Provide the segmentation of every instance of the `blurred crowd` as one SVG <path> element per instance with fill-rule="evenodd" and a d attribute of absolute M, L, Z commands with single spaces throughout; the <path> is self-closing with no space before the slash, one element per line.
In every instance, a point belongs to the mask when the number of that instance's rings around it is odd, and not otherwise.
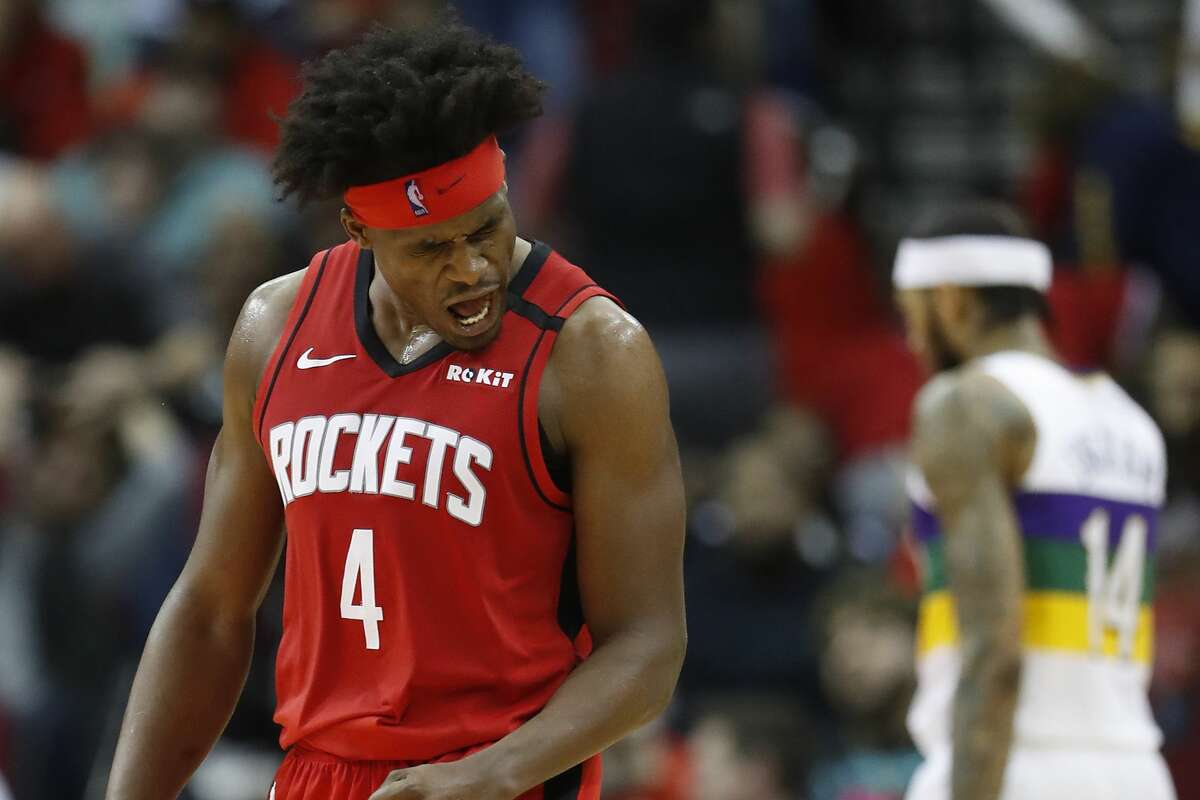
<path fill-rule="evenodd" d="M 605 797 L 618 800 L 897 800 L 918 760 L 903 724 L 912 684 L 916 573 L 907 545 L 902 473 L 911 399 L 925 377 L 906 350 L 890 301 L 889 264 L 898 237 L 922 208 L 982 194 L 1014 202 L 1057 255 L 1050 333 L 1068 365 L 1111 370 L 1151 409 L 1167 436 L 1171 474 L 1158 574 L 1158 651 L 1153 696 L 1180 796 L 1200 796 L 1200 268 L 1200 228 L 1191 217 L 1200 199 L 1200 132 L 1177 121 L 1173 62 L 1132 70 L 1122 47 L 1190 53 L 1179 0 L 1073 4 L 1103 46 L 1061 51 L 1027 34 L 1002 0 L 458 0 L 463 19 L 520 48 L 534 72 L 552 83 L 545 119 L 505 141 L 519 231 L 546 240 L 619 295 L 649 329 L 665 362 L 691 506 L 686 566 L 690 651 L 673 711 L 612 751 L 605 764 Z M 342 239 L 335 205 L 299 210 L 276 201 L 267 164 L 302 61 L 353 39 L 373 21 L 420 26 L 443 8 L 435 0 L 9 0 L 0 4 L 0 767 L 18 800 L 101 798 L 117 727 L 144 638 L 194 536 L 206 459 L 220 422 L 221 362 L 226 339 L 247 292 Z M 194 800 L 263 798 L 279 756 L 271 720 L 273 655 L 281 624 L 278 584 L 261 611 L 254 667 L 228 732 L 188 789 Z"/>

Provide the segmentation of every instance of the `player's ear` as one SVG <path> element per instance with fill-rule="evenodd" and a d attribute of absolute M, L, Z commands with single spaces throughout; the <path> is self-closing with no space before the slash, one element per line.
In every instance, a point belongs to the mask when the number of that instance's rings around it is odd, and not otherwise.
<path fill-rule="evenodd" d="M 340 220 L 344 229 L 349 237 L 363 249 L 367 250 L 371 249 L 371 242 L 365 225 L 349 213 L 348 209 L 342 208 L 340 214 Z"/>

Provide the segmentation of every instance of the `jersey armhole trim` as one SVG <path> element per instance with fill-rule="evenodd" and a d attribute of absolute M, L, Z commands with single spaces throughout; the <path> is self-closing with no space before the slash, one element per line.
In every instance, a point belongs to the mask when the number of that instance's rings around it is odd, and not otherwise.
<path fill-rule="evenodd" d="M 281 336 L 263 377 L 258 398 L 256 402 L 258 412 L 255 422 L 255 435 L 262 445 L 267 446 L 262 440 L 263 433 L 262 429 L 270 400 L 286 357 L 310 309 L 320 284 L 333 248 L 326 250 L 302 306 L 299 305 L 299 295 L 294 303 L 288 321 L 291 326 L 290 334 L 285 338 Z M 271 374 L 269 383 L 265 382 L 267 371 Z M 265 385 L 265 392 L 261 391 Z M 270 369 L 273 362 L 274 368 Z"/>
<path fill-rule="evenodd" d="M 519 295 L 510 293 L 507 299 L 509 310 L 530 321 L 537 327 L 543 330 L 561 331 L 566 319 L 561 316 L 547 314 L 543 309 Z"/>
<path fill-rule="evenodd" d="M 540 427 L 537 412 L 538 387 L 532 392 L 528 391 L 530 374 L 536 371 L 539 382 L 551 349 L 548 345 L 544 347 L 549 331 L 544 328 L 535 341 L 522 372 L 518 401 L 518 437 L 521 443 L 522 456 L 529 479 L 539 497 L 548 505 L 563 512 L 570 512 L 570 496 L 555 485 L 549 474 L 540 445 L 540 435 L 530 435 L 531 428 Z M 550 343 L 554 338 L 554 334 L 550 334 Z"/>
<path fill-rule="evenodd" d="M 530 240 L 531 249 L 520 269 L 509 285 L 507 291 L 514 296 L 523 297 L 525 293 L 532 284 L 549 258 L 553 251 L 548 245 L 537 240 Z"/>
<path fill-rule="evenodd" d="M 546 457 L 541 445 L 540 425 L 538 415 L 538 398 L 541 379 L 561 326 L 543 328 L 532 348 L 521 378 L 518 407 L 518 436 L 521 443 L 523 460 L 530 480 L 538 495 L 551 507 L 566 512 L 570 512 L 571 496 L 556 485 L 548 467 Z M 551 319 L 560 319 L 565 323 L 566 318 L 585 301 L 597 296 L 606 297 L 621 305 L 617 299 L 594 283 L 589 283 L 574 289 L 553 313 L 546 316 Z M 530 381 L 535 381 L 531 392 Z"/>

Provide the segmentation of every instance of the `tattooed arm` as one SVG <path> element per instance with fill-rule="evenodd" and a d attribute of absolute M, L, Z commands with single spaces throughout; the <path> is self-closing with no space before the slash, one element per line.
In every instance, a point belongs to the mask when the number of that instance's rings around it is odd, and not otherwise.
<path fill-rule="evenodd" d="M 947 375 L 928 384 L 917 401 L 913 454 L 933 494 L 945 540 L 946 568 L 958 615 L 963 665 L 953 707 L 952 800 L 995 800 L 999 795 L 1011 743 L 1021 667 L 1022 600 L 1025 581 L 1020 533 L 1009 493 L 1031 462 L 1036 429 L 1027 410 L 1013 394 L 986 374 L 968 372 Z"/>

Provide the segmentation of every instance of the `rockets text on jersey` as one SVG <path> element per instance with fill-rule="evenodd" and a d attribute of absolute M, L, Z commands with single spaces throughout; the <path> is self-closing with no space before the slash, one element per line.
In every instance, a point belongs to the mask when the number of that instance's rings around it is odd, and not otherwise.
<path fill-rule="evenodd" d="M 416 502 L 420 483 L 420 502 L 432 508 L 444 507 L 447 514 L 469 525 L 480 526 L 487 492 L 476 471 L 491 469 L 494 453 L 487 444 L 452 429 L 422 420 L 376 414 L 339 413 L 331 416 L 315 415 L 280 423 L 269 431 L 269 452 L 284 504 L 314 493 L 336 493 L 381 494 Z M 398 479 L 397 468 L 411 463 L 413 448 L 404 443 L 415 438 L 428 440 L 428 454 L 421 479 L 415 483 Z M 353 457 L 349 468 L 334 470 L 333 463 L 343 436 L 353 441 Z M 443 464 L 452 464 L 452 474 L 465 489 L 466 498 L 442 487 Z"/>

